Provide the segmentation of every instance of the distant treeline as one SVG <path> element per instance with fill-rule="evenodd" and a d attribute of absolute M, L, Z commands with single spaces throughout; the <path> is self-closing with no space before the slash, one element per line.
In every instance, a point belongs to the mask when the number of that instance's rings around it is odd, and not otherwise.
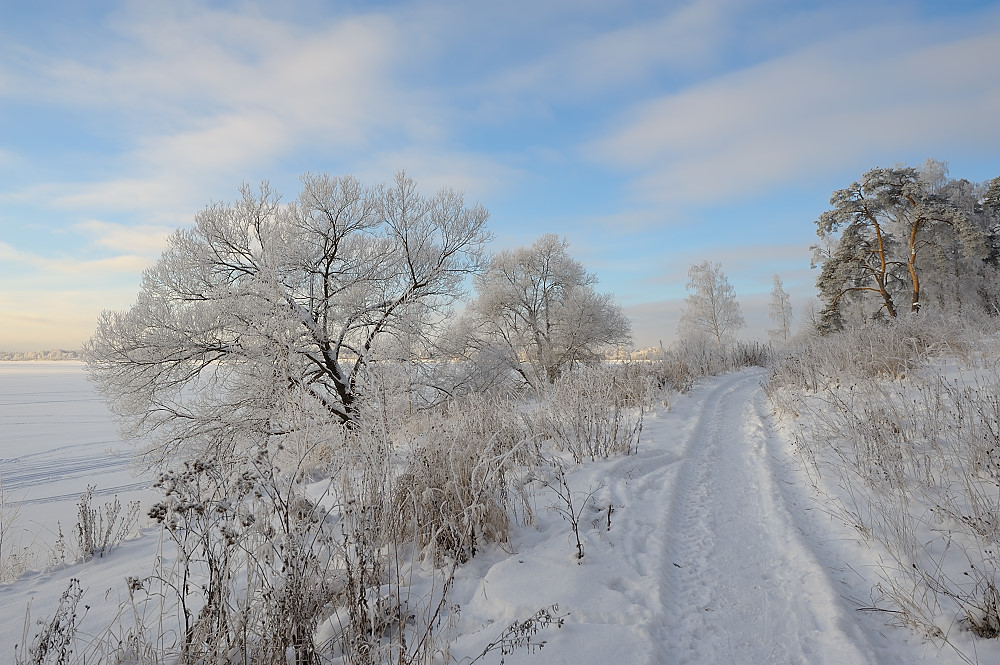
<path fill-rule="evenodd" d="M 80 351 L 56 349 L 56 350 L 22 352 L 10 352 L 0 351 L 0 361 L 51 361 L 74 360 L 81 360 L 81 356 Z"/>

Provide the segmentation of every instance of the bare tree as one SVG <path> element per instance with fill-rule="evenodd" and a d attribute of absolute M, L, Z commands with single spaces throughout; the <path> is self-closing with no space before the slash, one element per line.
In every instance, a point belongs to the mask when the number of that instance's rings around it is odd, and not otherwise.
<path fill-rule="evenodd" d="M 787 341 L 790 335 L 792 316 L 792 309 L 789 295 L 784 289 L 780 276 L 776 273 L 773 277 L 773 283 L 770 295 L 769 312 L 770 319 L 777 326 L 769 331 L 771 338 L 776 341 Z"/>
<path fill-rule="evenodd" d="M 708 337 L 721 346 L 731 338 L 745 323 L 733 289 L 718 263 L 713 263 L 706 260 L 700 264 L 691 266 L 688 273 L 689 280 L 685 288 L 691 293 L 686 299 L 681 312 L 678 330 L 680 338 Z"/>
<path fill-rule="evenodd" d="M 461 194 L 445 189 L 430 199 L 419 194 L 413 181 L 400 172 L 389 186 L 365 187 L 352 177 L 305 176 L 298 200 L 287 205 L 264 183 L 257 192 L 245 185 L 237 202 L 212 204 L 196 216 L 194 227 L 177 231 L 157 264 L 145 273 L 136 303 L 126 312 L 104 312 L 85 350 L 90 376 L 135 433 L 156 433 L 161 455 L 185 443 L 217 450 L 286 434 L 293 420 L 287 409 L 320 422 L 355 423 L 363 393 L 362 376 L 383 341 L 429 335 L 461 292 L 464 279 L 481 268 L 487 211 L 479 205 L 466 208 Z"/>
<path fill-rule="evenodd" d="M 531 386 L 553 382 L 564 368 L 577 362 L 597 359 L 601 349 L 631 341 L 630 322 L 609 294 L 598 293 L 595 289 L 596 277 L 568 255 L 566 242 L 549 233 L 541 237 L 532 246 L 499 253 L 494 257 L 485 273 L 475 278 L 477 298 L 469 304 L 465 323 L 468 333 L 468 343 L 479 352 L 499 356 Z"/>

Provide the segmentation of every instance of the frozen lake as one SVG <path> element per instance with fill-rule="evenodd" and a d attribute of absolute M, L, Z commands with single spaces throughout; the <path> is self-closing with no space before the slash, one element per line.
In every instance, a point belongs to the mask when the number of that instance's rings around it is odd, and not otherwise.
<path fill-rule="evenodd" d="M 149 489 L 150 481 L 139 476 L 131 464 L 131 450 L 120 438 L 110 413 L 88 380 L 83 364 L 78 362 L 0 362 L 0 478 L 6 503 L 18 511 L 18 526 L 26 532 L 27 542 L 51 544 L 55 539 L 59 521 L 67 538 L 71 538 L 80 496 L 91 485 L 96 486 L 93 505 L 100 505 L 117 495 L 122 504 L 138 499 L 145 505 L 153 495 Z"/>

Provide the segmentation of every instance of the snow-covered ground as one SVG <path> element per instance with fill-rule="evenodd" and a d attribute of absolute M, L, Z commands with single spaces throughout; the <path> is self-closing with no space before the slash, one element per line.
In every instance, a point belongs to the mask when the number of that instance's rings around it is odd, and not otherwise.
<path fill-rule="evenodd" d="M 505 663 L 769 663 L 967 663 L 957 651 L 928 642 L 903 628 L 886 626 L 887 614 L 870 612 L 872 583 L 859 572 L 876 563 L 852 531 L 813 504 L 802 472 L 790 456 L 790 444 L 770 415 L 760 383 L 766 375 L 759 369 L 709 379 L 646 419 L 638 454 L 574 466 L 566 478 L 579 508 L 585 557 L 577 562 L 575 540 L 554 496 L 539 495 L 536 526 L 519 529 L 505 546 L 487 549 L 459 570 L 449 603 L 460 608 L 450 629 L 451 655 L 457 662 L 472 660 L 513 621 L 526 619 L 540 609 L 557 605 L 564 625 L 543 628 L 535 638 L 547 644 L 535 655 L 520 649 L 504 656 Z M 77 497 L 90 483 L 123 496 L 143 486 L 131 473 L 104 408 L 92 393 L 79 364 L 0 364 L 0 469 L 6 486 L 32 525 L 56 518 L 72 523 Z M 0 589 L 0 661 L 22 640 L 25 605 L 31 601 L 33 617 L 49 614 L 71 578 L 80 578 L 89 608 L 80 627 L 83 640 L 113 621 L 124 595 L 124 577 L 148 573 L 161 545 L 154 528 L 102 559 L 29 575 Z M 978 662 L 1000 662 L 994 643 L 980 642 Z M 479 662 L 500 662 L 499 651 Z"/>
<path fill-rule="evenodd" d="M 132 467 L 130 450 L 120 439 L 110 414 L 88 380 L 81 362 L 0 362 L 0 480 L 7 503 L 18 510 L 18 523 L 30 540 L 51 546 L 56 537 L 57 522 L 61 523 L 66 537 L 75 523 L 79 499 L 89 486 L 95 486 L 94 503 L 99 504 L 117 496 L 123 505 L 132 500 L 148 501 L 150 482 Z"/>

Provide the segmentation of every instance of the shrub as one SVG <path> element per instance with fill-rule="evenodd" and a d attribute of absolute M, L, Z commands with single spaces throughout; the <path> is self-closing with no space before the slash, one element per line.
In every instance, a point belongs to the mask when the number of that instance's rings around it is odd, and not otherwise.
<path fill-rule="evenodd" d="M 558 449 L 568 451 L 576 462 L 636 453 L 638 449 L 645 411 L 649 408 L 654 392 L 650 377 L 627 366 L 621 367 L 598 365 L 583 365 L 565 373 L 553 384 L 540 391 L 538 406 L 525 416 L 534 433 L 541 439 L 551 438 Z"/>
<path fill-rule="evenodd" d="M 775 373 L 769 391 L 785 411 L 800 416 L 791 420 L 799 449 L 811 469 L 821 474 L 816 483 L 828 496 L 823 500 L 887 556 L 878 586 L 902 622 L 918 628 L 931 637 L 945 637 L 944 628 L 956 619 L 983 638 L 1000 635 L 1000 597 L 998 593 L 1000 529 L 1000 378 L 996 368 L 970 368 L 959 381 L 924 366 L 919 373 L 912 370 L 928 358 L 957 347 L 970 362 L 976 359 L 968 352 L 980 343 L 973 332 L 946 329 L 898 340 L 887 339 L 890 332 L 908 334 L 915 331 L 906 323 L 898 327 L 879 325 L 868 331 L 854 330 L 817 340 L 817 348 L 805 349 L 803 366 L 815 369 L 817 373 Z M 873 343 L 852 363 L 839 350 L 865 338 Z M 849 370 L 844 376 L 815 380 L 837 367 Z M 888 355 L 883 363 L 875 363 L 875 348 Z M 824 361 L 819 349 L 833 350 Z M 780 385 L 783 380 L 797 387 L 797 391 Z"/>
<path fill-rule="evenodd" d="M 73 578 L 62 595 L 56 610 L 50 619 L 37 621 L 38 630 L 28 643 L 30 619 L 30 609 L 26 614 L 21 644 L 15 646 L 15 665 L 69 665 L 76 639 L 77 627 L 79 619 L 77 607 L 84 593 L 78 579 Z"/>
<path fill-rule="evenodd" d="M 926 360 L 946 354 L 969 361 L 982 352 L 981 333 L 975 333 L 959 321 L 927 314 L 919 314 L 850 328 L 823 336 L 807 337 L 773 359 L 770 383 L 774 386 L 788 386 L 812 391 L 854 379 L 875 377 L 895 379 L 903 378 Z"/>
<path fill-rule="evenodd" d="M 93 493 L 97 486 L 89 486 L 81 497 L 78 506 L 78 520 L 76 526 L 77 543 L 80 556 L 85 560 L 95 557 L 103 557 L 138 529 L 139 501 L 129 502 L 126 512 L 122 515 L 122 507 L 116 495 L 112 501 L 98 508 L 92 507 Z"/>

